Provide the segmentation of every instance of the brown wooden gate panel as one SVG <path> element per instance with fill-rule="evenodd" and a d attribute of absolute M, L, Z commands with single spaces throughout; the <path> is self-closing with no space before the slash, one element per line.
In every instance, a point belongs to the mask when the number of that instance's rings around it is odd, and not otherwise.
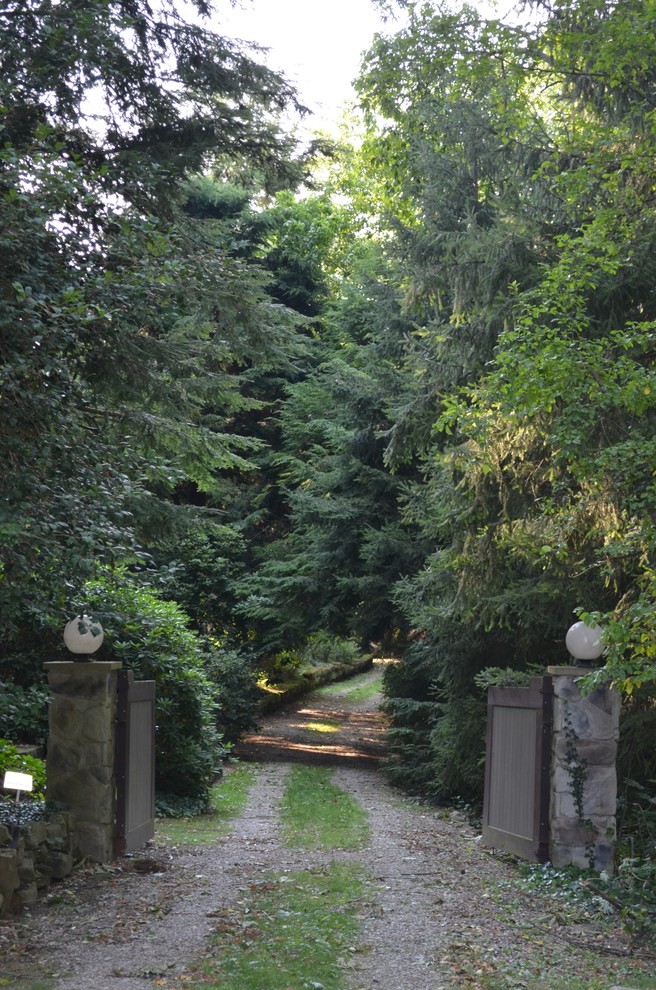
<path fill-rule="evenodd" d="M 116 738 L 116 822 L 115 855 L 120 856 L 139 848 L 154 834 L 155 790 L 155 681 L 134 681 L 133 671 L 119 670 L 118 675 L 118 692 Z"/>
<path fill-rule="evenodd" d="M 488 692 L 488 716 L 485 791 L 483 818 L 483 842 L 531 861 L 545 862 L 549 855 L 549 778 L 551 754 L 551 732 L 553 691 L 550 677 L 532 679 L 529 687 L 491 687 Z"/>

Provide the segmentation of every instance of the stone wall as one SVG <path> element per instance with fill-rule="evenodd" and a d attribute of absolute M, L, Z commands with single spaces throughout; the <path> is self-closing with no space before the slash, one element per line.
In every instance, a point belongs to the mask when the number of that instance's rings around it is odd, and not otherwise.
<path fill-rule="evenodd" d="M 566 667 L 553 667 L 548 669 L 553 678 L 554 696 L 551 781 L 550 840 L 550 860 L 557 867 L 568 865 L 612 872 L 616 829 L 616 807 L 617 783 L 615 763 L 619 733 L 620 699 L 616 692 L 608 687 L 600 687 L 586 695 L 581 695 L 577 682 L 588 670 Z"/>
<path fill-rule="evenodd" d="M 12 828 L 0 824 L 0 917 L 10 913 L 17 913 L 37 900 L 38 892 L 50 885 L 52 881 L 62 879 L 73 871 L 76 836 L 74 816 L 68 812 L 54 813 L 48 821 L 34 821 Z"/>

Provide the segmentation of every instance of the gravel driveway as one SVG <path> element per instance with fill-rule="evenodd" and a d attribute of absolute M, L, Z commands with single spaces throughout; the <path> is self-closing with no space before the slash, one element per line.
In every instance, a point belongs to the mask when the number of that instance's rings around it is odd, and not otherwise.
<path fill-rule="evenodd" d="M 245 740 L 238 750 L 241 759 L 258 761 L 257 776 L 245 811 L 228 837 L 207 846 L 182 848 L 153 843 L 142 856 L 105 867 L 87 867 L 57 887 L 55 902 L 42 901 L 29 916 L 0 922 L 0 985 L 36 990 L 36 980 L 51 979 L 55 990 L 143 990 L 153 985 L 182 986 L 179 977 L 202 951 L 217 912 L 239 901 L 241 892 L 273 870 L 299 870 L 325 861 L 348 860 L 364 865 L 370 892 L 361 920 L 361 940 L 345 973 L 344 990 L 438 990 L 464 987 L 561 988 L 572 974 L 591 973 L 588 950 L 595 950 L 602 973 L 607 965 L 608 985 L 623 982 L 612 974 L 629 949 L 624 936 L 589 917 L 559 918 L 555 904 L 520 886 L 515 865 L 481 846 L 477 832 L 458 811 L 430 809 L 403 798 L 387 785 L 378 765 L 382 755 L 384 723 L 375 698 L 355 705 L 347 701 L 348 685 L 341 685 L 264 720 L 262 733 Z M 357 798 L 368 812 L 372 838 L 364 850 L 326 854 L 289 849 L 281 842 L 277 811 L 291 764 L 300 761 L 334 766 L 334 782 Z M 311 724 L 324 721 L 334 727 L 327 742 L 319 740 Z"/>

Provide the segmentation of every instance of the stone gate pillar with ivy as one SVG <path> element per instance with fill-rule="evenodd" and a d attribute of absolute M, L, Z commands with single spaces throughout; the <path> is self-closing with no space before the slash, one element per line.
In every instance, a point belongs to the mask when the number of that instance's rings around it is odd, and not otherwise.
<path fill-rule="evenodd" d="M 555 867 L 570 865 L 612 872 L 616 831 L 616 801 L 617 793 L 616 756 L 619 733 L 620 701 L 618 693 L 608 686 L 601 686 L 586 695 L 579 690 L 579 680 L 588 671 L 579 667 L 549 667 L 549 673 L 553 679 L 554 700 L 551 775 L 550 828 L 550 860 Z"/>

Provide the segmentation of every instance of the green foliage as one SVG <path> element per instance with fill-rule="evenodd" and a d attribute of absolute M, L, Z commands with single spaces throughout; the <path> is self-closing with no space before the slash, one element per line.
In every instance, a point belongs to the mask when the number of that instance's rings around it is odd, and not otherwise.
<path fill-rule="evenodd" d="M 157 578 L 168 596 L 175 599 L 190 617 L 197 631 L 222 641 L 246 637 L 234 613 L 237 600 L 234 588 L 246 565 L 248 548 L 243 534 L 236 525 L 220 524 L 215 521 L 197 520 L 171 547 L 163 546 L 159 554 L 160 566 Z"/>
<path fill-rule="evenodd" d="M 165 790 L 156 792 L 155 811 L 157 817 L 168 820 L 185 820 L 207 814 L 209 810 L 209 794 L 208 790 L 199 795 L 181 795 Z"/>
<path fill-rule="evenodd" d="M 589 873 L 574 868 L 556 869 L 549 865 L 525 867 L 526 886 L 552 898 L 564 915 L 583 910 L 589 915 L 616 919 L 626 931 L 639 938 L 652 938 L 656 931 L 656 880 L 653 861 L 628 858 L 620 863 L 614 876 L 603 873 Z"/>
<path fill-rule="evenodd" d="M 179 536 L 179 487 L 192 488 L 206 502 L 226 492 L 217 482 L 217 472 L 245 468 L 257 441 L 230 429 L 233 415 L 258 405 L 243 377 L 246 365 L 260 373 L 290 359 L 295 334 L 292 317 L 270 301 L 265 273 L 231 255 L 224 232 L 178 211 L 181 181 L 201 167 L 257 167 L 264 185 L 298 181 L 304 167 L 275 121 L 281 109 L 296 107 L 293 91 L 281 77 L 254 62 L 240 46 L 211 32 L 208 21 L 187 22 L 169 0 L 153 11 L 140 0 L 93 0 L 87 5 L 30 0 L 6 5 L 0 13 L 0 214 L 0 390 L 0 454 L 5 468 L 0 486 L 0 609 L 4 634 L 3 653 L 13 654 L 26 626 L 38 631 L 64 621 L 72 598 L 99 565 L 141 560 L 159 543 Z M 212 5 L 201 0 L 192 6 L 206 18 Z"/>
<path fill-rule="evenodd" d="M 602 891 L 618 905 L 619 914 L 624 928 L 635 936 L 646 936 L 653 937 L 656 933 L 656 865 L 653 858 L 629 857 L 619 863 L 616 874 L 613 879 L 601 884 Z M 652 815 L 652 828 L 654 823 Z"/>
<path fill-rule="evenodd" d="M 656 701 L 654 688 L 644 688 L 623 700 L 621 711 L 621 728 L 616 763 L 619 788 L 619 797 L 622 809 L 619 818 L 620 832 L 625 827 L 621 824 L 625 816 L 630 821 L 632 816 L 627 812 L 631 801 L 631 790 L 626 790 L 628 781 L 640 781 L 645 783 L 656 779 Z M 639 839 L 639 829 L 627 827 L 626 832 L 634 835 Z"/>
<path fill-rule="evenodd" d="M 18 743 L 44 744 L 48 733 L 48 692 L 46 688 L 33 685 L 27 688 L 14 684 L 0 681 L 0 736 Z"/>
<path fill-rule="evenodd" d="M 246 733 L 257 730 L 257 715 L 260 699 L 257 683 L 258 675 L 253 657 L 244 652 L 215 647 L 211 643 L 204 660 L 206 674 L 214 688 L 214 721 L 222 739 L 229 744 L 234 744 Z"/>
<path fill-rule="evenodd" d="M 316 666 L 324 664 L 336 663 L 348 665 L 359 662 L 363 655 L 358 643 L 351 639 L 334 636 L 325 631 L 319 631 L 308 638 L 307 644 L 299 651 L 299 661 L 302 666 Z"/>
<path fill-rule="evenodd" d="M 430 762 L 431 778 L 426 790 L 428 796 L 439 802 L 457 799 L 467 801 L 475 801 L 480 808 L 482 795 L 481 779 L 484 773 L 485 738 L 487 709 L 485 698 L 477 697 L 453 698 L 436 706 L 435 721 L 430 737 Z"/>
<path fill-rule="evenodd" d="M 389 673 L 388 701 L 394 772 L 437 796 L 480 792 L 483 748 L 475 681 L 490 666 L 526 672 L 535 658 L 545 665 L 566 660 L 563 641 L 574 610 L 594 618 L 607 630 L 606 666 L 596 678 L 614 681 L 626 694 L 653 680 L 653 530 L 654 322 L 653 129 L 644 51 L 654 51 L 656 37 L 646 4 L 607 5 L 585 0 L 545 7 L 543 18 L 512 26 L 482 19 L 470 9 L 452 13 L 410 3 L 408 25 L 395 35 L 378 38 L 366 58 L 359 84 L 368 130 L 360 153 L 391 253 L 403 261 L 405 314 L 415 322 L 403 363 L 404 388 L 395 399 L 386 460 L 394 466 L 419 458 L 421 474 L 403 490 L 404 523 L 414 524 L 433 545 L 420 569 L 399 582 L 393 598 L 424 647 L 409 650 L 404 670 Z"/>
<path fill-rule="evenodd" d="M 145 573 L 221 648 L 203 647 L 157 593 L 142 605 L 154 621 L 121 620 L 107 648 L 176 688 L 162 694 L 162 722 L 172 747 L 163 762 L 183 797 L 196 777 L 201 801 L 211 775 L 215 730 L 231 741 L 252 724 L 252 665 L 244 646 L 276 675 L 338 648 L 327 636 L 411 649 L 385 680 L 394 776 L 437 797 L 478 797 L 482 776 L 481 688 L 493 678 L 524 678 L 534 665 L 566 660 L 563 640 L 574 610 L 605 627 L 605 667 L 597 676 L 636 696 L 656 678 L 655 267 L 652 71 L 656 42 L 651 6 L 639 0 L 618 4 L 579 0 L 537 5 L 543 16 L 514 24 L 404 0 L 405 26 L 375 40 L 359 78 L 362 136 L 325 175 L 325 188 L 296 198 L 292 193 L 317 149 L 299 153 L 278 127 L 277 113 L 297 104 L 289 85 L 206 25 L 184 21 L 172 0 L 152 11 L 140 0 L 94 0 L 89 4 L 29 0 L 0 12 L 0 392 L 0 459 L 7 468 L 0 483 L 0 678 L 28 690 L 40 678 L 40 650 L 57 651 L 55 631 L 84 602 L 83 585 L 112 567 L 137 600 L 143 591 L 121 567 Z M 0 717 L 31 721 L 14 688 Z M 90 126 L 86 98 L 93 86 L 101 126 Z M 208 736 L 176 735 L 178 719 Z M 115 614 L 134 615 L 124 599 Z"/>
<path fill-rule="evenodd" d="M 618 838 L 618 847 L 620 851 L 620 860 L 638 864 L 642 861 L 653 861 L 656 856 L 656 778 L 647 779 L 646 785 L 626 777 L 622 781 L 622 795 L 619 803 L 620 807 Z"/>
<path fill-rule="evenodd" d="M 14 744 L 5 739 L 0 738 L 0 780 L 4 780 L 5 771 L 12 771 L 29 774 L 33 777 L 33 789 L 31 793 L 33 797 L 43 799 L 46 785 L 46 770 L 44 761 L 38 758 L 20 753 Z"/>
<path fill-rule="evenodd" d="M 225 750 L 215 724 L 216 692 L 206 672 L 203 645 L 198 636 L 190 630 L 188 618 L 176 603 L 162 599 L 153 589 L 140 585 L 124 571 L 117 570 L 87 584 L 85 591 L 85 607 L 100 619 L 105 629 L 103 656 L 107 659 L 118 659 L 140 679 L 154 679 L 156 683 L 156 789 L 163 794 L 206 803 L 210 784 L 219 767 Z"/>
<path fill-rule="evenodd" d="M 397 499 L 401 481 L 388 474 L 383 461 L 384 444 L 379 434 L 385 423 L 379 376 L 372 363 L 368 369 L 354 366 L 345 347 L 343 355 L 330 358 L 313 373 L 289 388 L 280 415 L 284 451 L 275 459 L 283 475 L 288 512 L 287 530 L 262 550 L 260 567 L 238 586 L 244 599 L 240 609 L 259 631 L 264 651 L 274 653 L 286 648 L 296 648 L 312 633 L 322 629 L 343 637 L 352 634 L 365 643 L 382 639 L 390 628 L 403 624 L 390 599 L 390 587 L 405 569 L 414 569 L 419 555 L 411 529 L 399 525 Z"/>
<path fill-rule="evenodd" d="M 474 677 L 474 683 L 484 691 L 490 687 L 503 686 L 503 687 L 512 686 L 524 687 L 529 685 L 532 678 L 544 676 L 545 668 L 539 665 L 533 665 L 525 669 L 489 667 L 483 670 Z"/>

